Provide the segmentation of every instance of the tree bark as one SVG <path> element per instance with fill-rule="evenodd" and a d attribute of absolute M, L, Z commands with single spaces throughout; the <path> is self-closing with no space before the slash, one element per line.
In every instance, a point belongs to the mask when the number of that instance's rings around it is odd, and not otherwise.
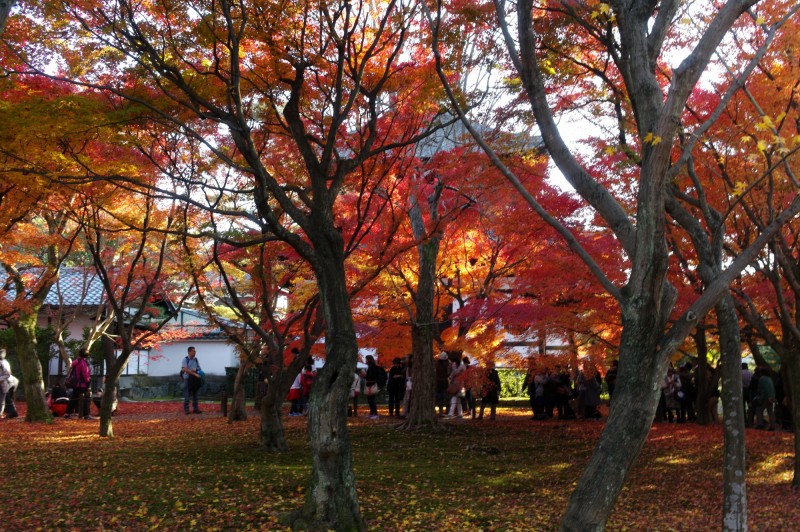
<path fill-rule="evenodd" d="M 654 316 L 660 315 L 652 301 L 640 307 L 639 312 L 623 312 L 623 332 L 620 345 L 619 372 L 614 395 L 614 403 L 599 441 L 570 499 L 560 525 L 561 530 L 578 531 L 582 532 L 603 530 L 628 473 L 643 445 L 652 425 L 660 394 L 660 382 L 666 370 L 667 354 L 655 351 L 661 335 L 654 335 L 653 330 L 661 330 L 653 324 Z"/>
<path fill-rule="evenodd" d="M 312 461 L 312 471 L 303 508 L 290 516 L 293 528 L 313 530 L 364 530 L 365 526 L 360 511 L 353 470 L 352 448 L 347 428 L 347 410 L 350 390 L 355 372 L 358 348 L 346 282 L 341 235 L 334 229 L 315 241 L 316 261 L 314 265 L 325 323 L 326 361 L 314 381 L 309 402 L 308 421 Z"/>
<path fill-rule="evenodd" d="M 695 373 L 695 382 L 697 393 L 696 407 L 697 413 L 697 423 L 700 425 L 710 425 L 711 419 L 708 404 L 710 398 L 711 384 L 716 382 L 716 379 L 712 377 L 707 358 L 708 349 L 707 344 L 705 319 L 699 323 L 692 336 L 695 342 L 697 359 L 697 367 Z"/>
<path fill-rule="evenodd" d="M 228 422 L 242 421 L 247 419 L 246 406 L 246 399 L 245 390 L 243 384 L 243 380 L 246 369 L 246 365 L 244 361 L 242 361 L 239 366 L 235 378 L 232 401 L 231 408 L 228 414 Z"/>
<path fill-rule="evenodd" d="M 110 353 L 106 353 L 106 362 L 107 372 L 105 378 L 103 397 L 101 401 L 99 437 L 114 437 L 112 419 L 113 391 L 117 386 L 119 378 L 129 358 L 132 351 L 124 348 L 116 358 L 112 349 Z"/>
<path fill-rule="evenodd" d="M 32 422 L 49 422 L 52 418 L 46 403 L 42 367 L 37 354 L 37 341 L 36 336 L 38 311 L 39 307 L 35 306 L 30 313 L 20 313 L 18 318 L 10 323 L 14 332 L 17 354 L 22 372 L 21 379 L 25 395 L 25 401 L 27 407 L 25 421 Z"/>
<path fill-rule="evenodd" d="M 277 399 L 277 395 L 274 390 L 268 389 L 261 402 L 260 417 L 260 434 L 261 444 L 264 449 L 269 452 L 285 452 L 289 450 L 285 437 L 284 429 L 280 418 L 282 401 Z"/>
<path fill-rule="evenodd" d="M 741 348 L 738 316 L 731 293 L 727 292 L 715 307 L 720 335 L 721 364 L 724 447 L 723 474 L 723 505 L 722 526 L 723 530 L 747 530 L 746 462 L 745 427 L 742 388 L 741 365 Z"/>
<path fill-rule="evenodd" d="M 419 270 L 417 290 L 414 298 L 415 308 L 415 317 L 411 329 L 413 361 L 412 370 L 412 399 L 407 419 L 398 427 L 404 429 L 415 429 L 438 426 L 435 408 L 435 375 L 433 357 L 433 342 L 435 333 L 438 329 L 434 318 L 434 301 L 436 289 L 436 267 L 441 238 L 440 234 L 435 234 L 417 246 Z M 415 238 L 420 239 L 425 237 L 426 232 L 418 204 L 414 202 L 409 212 L 411 223 Z"/>

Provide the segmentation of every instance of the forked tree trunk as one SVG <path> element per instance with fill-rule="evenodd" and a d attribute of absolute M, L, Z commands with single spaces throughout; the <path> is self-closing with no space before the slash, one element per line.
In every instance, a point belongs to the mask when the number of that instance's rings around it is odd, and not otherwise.
<path fill-rule="evenodd" d="M 356 365 L 358 349 L 345 277 L 342 247 L 336 244 L 337 236 L 326 235 L 334 245 L 315 242 L 317 257 L 315 272 L 318 283 L 321 307 L 325 321 L 326 361 L 314 381 L 309 403 L 308 425 L 312 462 L 312 471 L 303 508 L 289 517 L 293 528 L 312 530 L 364 530 L 365 526 L 360 511 L 353 470 L 352 449 L 347 428 L 347 408 Z"/>
<path fill-rule="evenodd" d="M 722 526 L 723 530 L 747 530 L 747 501 L 745 477 L 746 473 L 745 428 L 741 373 L 741 348 L 738 315 L 730 292 L 726 290 L 725 294 L 715 307 L 720 335 L 723 418 L 724 444 L 723 477 L 723 505 Z"/>
<path fill-rule="evenodd" d="M 37 354 L 36 327 L 38 307 L 30 313 L 21 313 L 17 321 L 11 322 L 16 344 L 16 351 L 19 361 L 22 374 L 20 379 L 25 393 L 26 410 L 25 422 L 49 422 L 52 418 L 46 403 L 42 367 Z"/>
<path fill-rule="evenodd" d="M 228 414 L 228 422 L 242 421 L 247 419 L 245 390 L 243 384 L 244 375 L 246 370 L 245 368 L 246 364 L 241 361 L 235 377 L 232 400 L 231 408 Z"/>

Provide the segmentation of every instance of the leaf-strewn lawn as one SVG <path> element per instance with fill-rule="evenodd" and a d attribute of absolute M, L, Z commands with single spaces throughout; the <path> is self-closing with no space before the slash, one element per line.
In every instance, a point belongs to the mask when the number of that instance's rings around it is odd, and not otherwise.
<path fill-rule="evenodd" d="M 0 513 L 0 529 L 9 530 L 189 529 L 218 530 L 280 529 L 279 515 L 300 506 L 310 465 L 309 449 L 305 439 L 305 417 L 285 420 L 292 451 L 286 454 L 265 454 L 258 449 L 258 417 L 231 425 L 218 413 L 218 405 L 204 404 L 205 414 L 184 416 L 179 403 L 123 403 L 114 421 L 115 439 L 97 437 L 98 421 L 56 419 L 51 425 L 28 424 L 20 420 L 0 421 L 0 470 L 4 487 Z M 599 421 L 533 422 L 522 409 L 501 409 L 498 421 L 461 420 L 444 423 L 449 429 L 432 433 L 398 433 L 388 417 L 377 421 L 361 418 L 350 422 L 362 512 L 371 530 L 553 530 L 603 424 Z M 721 499 L 721 426 L 658 424 L 654 428 L 609 523 L 609 530 L 719 530 Z M 754 530 L 792 530 L 800 524 L 800 503 L 791 488 L 792 435 L 748 430 L 750 526 Z"/>

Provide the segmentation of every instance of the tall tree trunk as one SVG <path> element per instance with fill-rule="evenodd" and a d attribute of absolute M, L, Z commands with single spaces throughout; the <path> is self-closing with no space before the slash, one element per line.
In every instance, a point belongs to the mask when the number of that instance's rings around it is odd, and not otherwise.
<path fill-rule="evenodd" d="M 411 329 L 413 361 L 412 370 L 412 399 L 406 421 L 399 427 L 405 429 L 414 429 L 438 425 L 435 413 L 435 373 L 433 359 L 433 342 L 435 333 L 439 331 L 434 318 L 434 301 L 436 289 L 436 266 L 440 246 L 441 236 L 437 234 L 417 245 L 419 269 L 417 290 L 415 296 L 415 319 Z M 426 232 L 418 204 L 414 202 L 409 212 L 413 231 L 417 239 L 423 238 Z"/>
<path fill-rule="evenodd" d="M 707 357 L 708 351 L 705 320 L 701 320 L 692 335 L 695 343 L 697 356 L 697 368 L 695 372 L 695 381 L 697 392 L 696 406 L 697 414 L 697 423 L 700 425 L 709 425 L 712 421 L 708 406 L 711 393 L 712 383 L 716 384 L 716 380 L 712 374 L 712 370 L 709 366 Z"/>
<path fill-rule="evenodd" d="M 611 410 L 600 439 L 570 499 L 560 525 L 561 530 L 586 532 L 603 530 L 630 469 L 639 453 L 651 428 L 660 395 L 659 385 L 666 371 L 667 353 L 660 353 L 655 350 L 661 336 L 652 332 L 662 330 L 662 325 L 657 318 L 660 314 L 652 301 L 641 306 L 638 310 L 629 307 L 627 313 L 623 308 L 623 331 L 620 344 L 619 371 L 614 397 L 615 406 Z"/>
<path fill-rule="evenodd" d="M 746 465 L 745 424 L 743 403 L 741 369 L 741 347 L 738 316 L 733 299 L 728 290 L 715 307 L 720 335 L 722 391 L 724 446 L 723 475 L 723 503 L 722 526 L 723 530 L 747 530 Z"/>
<path fill-rule="evenodd" d="M 241 361 L 235 377 L 231 408 L 228 414 L 228 422 L 247 420 L 246 405 L 246 396 L 243 382 L 246 369 L 246 365 L 244 361 Z"/>
<path fill-rule="evenodd" d="M 32 422 L 49 422 L 52 418 L 46 403 L 42 367 L 38 357 L 36 335 L 37 327 L 38 305 L 28 313 L 20 313 L 19 318 L 11 323 L 15 338 L 17 355 L 19 360 L 22 373 L 21 379 L 25 395 L 25 401 L 27 407 L 25 421 Z"/>
<path fill-rule="evenodd" d="M 357 360 L 358 348 L 344 269 L 344 259 L 340 243 L 341 237 L 328 234 L 326 242 L 315 242 L 317 261 L 314 266 L 320 294 L 320 303 L 325 323 L 326 361 L 314 381 L 309 403 L 308 427 L 312 459 L 312 472 L 302 509 L 290 516 L 294 529 L 323 530 L 364 530 L 365 526 L 360 511 L 353 470 L 352 449 L 347 428 L 347 408 Z"/>

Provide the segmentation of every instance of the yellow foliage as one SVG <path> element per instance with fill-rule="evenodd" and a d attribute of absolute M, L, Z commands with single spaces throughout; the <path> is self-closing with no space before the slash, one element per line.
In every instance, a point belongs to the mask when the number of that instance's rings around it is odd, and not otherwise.
<path fill-rule="evenodd" d="M 746 191 L 748 187 L 747 183 L 745 183 L 741 181 L 737 181 L 733 190 L 732 193 L 735 196 L 739 196 L 743 195 Z"/>
<path fill-rule="evenodd" d="M 654 146 L 660 143 L 662 139 L 660 136 L 655 135 L 651 132 L 648 132 L 644 139 L 644 143 L 647 144 Z"/>

